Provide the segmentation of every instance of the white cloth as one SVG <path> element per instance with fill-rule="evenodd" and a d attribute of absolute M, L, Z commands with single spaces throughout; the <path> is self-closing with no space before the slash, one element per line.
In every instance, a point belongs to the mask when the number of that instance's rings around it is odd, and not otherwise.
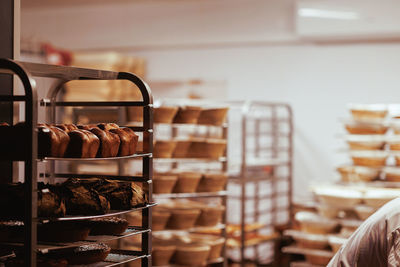
<path fill-rule="evenodd" d="M 360 226 L 350 237 L 346 242 L 330 261 L 327 267 L 391 267 L 400 266 L 400 197 L 387 203 L 365 221 Z"/>

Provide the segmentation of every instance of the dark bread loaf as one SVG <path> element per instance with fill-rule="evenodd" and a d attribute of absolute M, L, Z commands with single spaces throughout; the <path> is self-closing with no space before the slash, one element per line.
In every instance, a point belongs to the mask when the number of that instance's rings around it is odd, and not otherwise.
<path fill-rule="evenodd" d="M 118 156 L 127 156 L 135 154 L 138 141 L 138 135 L 135 134 L 134 131 L 129 128 L 125 127 L 124 128 L 120 128 L 110 129 L 110 133 L 111 132 L 118 135 L 120 139 L 120 144 L 118 154 Z"/>
<path fill-rule="evenodd" d="M 15 184 L 4 184 L 0 186 L 0 218 L 5 219 L 22 219 L 24 215 L 25 206 L 24 199 L 24 184 L 20 183 Z M 61 217 L 65 215 L 65 205 L 63 200 L 55 186 L 51 186 L 43 183 L 38 183 L 38 191 L 37 196 L 38 200 L 38 208 L 37 212 L 39 217 Z"/>
<path fill-rule="evenodd" d="M 99 194 L 96 190 L 88 187 L 83 186 L 78 179 L 69 179 L 62 184 L 63 194 L 65 198 L 66 208 L 66 214 L 75 215 L 94 215 L 103 214 L 107 213 L 110 209 L 110 204 L 108 200 L 104 197 Z"/>
<path fill-rule="evenodd" d="M 54 250 L 48 253 L 46 256 L 55 259 L 63 258 L 67 260 L 69 265 L 85 265 L 103 261 L 107 257 L 111 250 L 111 248 L 105 244 L 101 243 L 97 243 L 93 244 L 83 245 L 78 247 L 61 250 Z"/>
<path fill-rule="evenodd" d="M 70 139 L 67 133 L 59 128 L 51 126 L 48 126 L 44 124 L 39 124 L 38 129 L 38 157 L 63 157 L 64 155 Z"/>
<path fill-rule="evenodd" d="M 141 187 L 132 182 L 120 182 L 104 179 L 92 179 L 90 180 L 82 180 L 82 183 L 85 187 L 95 189 L 98 193 L 106 198 L 110 201 L 111 209 L 116 210 L 125 210 L 130 209 L 137 206 L 145 204 L 147 202 L 147 198 L 144 192 Z"/>
<path fill-rule="evenodd" d="M 82 130 L 78 129 L 79 130 L 74 130 L 69 132 L 70 141 L 67 148 L 65 155 L 66 157 L 77 158 L 92 158 L 96 157 L 97 152 L 99 148 L 100 142 L 99 138 L 91 132 L 86 130 Z"/>
<path fill-rule="evenodd" d="M 92 219 L 87 222 L 89 225 L 91 230 L 90 231 L 90 235 L 119 235 L 125 232 L 129 225 L 128 221 L 122 218 L 114 217 L 107 217 L 103 218 L 98 218 Z"/>
<path fill-rule="evenodd" d="M 90 131 L 98 137 L 100 141 L 100 145 L 97 153 L 97 157 L 103 158 L 110 157 L 116 157 L 118 153 L 120 144 L 120 139 L 117 135 L 113 133 L 108 131 L 102 130 L 99 128 L 95 127 L 90 129 Z"/>

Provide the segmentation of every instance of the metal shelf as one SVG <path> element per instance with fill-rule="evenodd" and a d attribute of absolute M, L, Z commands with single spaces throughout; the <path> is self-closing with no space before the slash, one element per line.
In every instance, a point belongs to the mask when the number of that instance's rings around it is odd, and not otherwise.
<path fill-rule="evenodd" d="M 174 198 L 201 198 L 216 197 L 227 196 L 227 191 L 219 191 L 217 192 L 206 192 L 186 193 L 181 193 L 161 194 L 153 194 L 153 197 L 157 199 Z"/>
<path fill-rule="evenodd" d="M 321 267 L 321 265 L 316 265 L 309 263 L 305 261 L 295 261 L 297 262 L 292 262 L 290 263 L 290 267 Z"/>
<path fill-rule="evenodd" d="M 128 227 L 128 229 L 123 233 L 119 235 L 108 235 L 90 236 L 85 240 L 74 242 L 68 243 L 64 243 L 42 242 L 38 241 L 37 251 L 43 254 L 49 253 L 51 251 L 77 247 L 84 245 L 89 245 L 93 243 L 102 242 L 106 242 L 118 239 L 120 239 L 132 236 L 150 232 L 150 229 L 142 229 L 135 227 Z M 7 247 L 21 247 L 25 244 L 18 242 L 1 242 L 0 244 Z"/>
<path fill-rule="evenodd" d="M 304 248 L 296 246 L 288 246 L 282 248 L 282 252 L 292 254 L 310 255 L 317 256 L 333 257 L 335 253 L 333 251 L 316 249 Z"/>
<path fill-rule="evenodd" d="M 152 157 L 152 153 L 137 153 L 139 154 L 135 154 L 127 156 L 118 157 L 98 158 L 62 158 L 50 157 L 46 157 L 42 159 L 38 159 L 38 161 L 74 161 L 83 162 L 92 161 L 119 160 L 135 158 L 148 157 Z"/>
<path fill-rule="evenodd" d="M 129 210 L 115 211 L 115 210 L 105 214 L 97 215 L 87 215 L 89 216 L 81 215 L 83 216 L 68 215 L 64 217 L 52 218 L 38 218 L 38 221 L 44 222 L 53 221 L 62 221 L 81 220 L 90 219 L 106 217 L 112 216 L 116 216 L 131 212 L 145 209 L 150 208 L 156 205 L 156 203 L 150 203 L 148 204 L 144 204 L 146 205 L 136 207 Z"/>
<path fill-rule="evenodd" d="M 228 128 L 228 123 L 224 123 L 221 125 L 204 124 L 192 123 L 156 123 L 155 121 L 154 125 L 167 126 L 169 126 L 173 128 L 177 128 L 192 127 L 209 127 L 224 128 Z"/>
<path fill-rule="evenodd" d="M 225 157 L 221 157 L 219 158 L 153 158 L 154 162 L 161 163 L 198 163 L 217 162 L 227 162 L 227 158 Z"/>
<path fill-rule="evenodd" d="M 5 160 L 14 161 L 19 160 L 25 162 L 25 212 L 24 221 L 25 229 L 23 247 L 24 260 L 27 266 L 36 266 L 36 251 L 43 245 L 38 245 L 35 232 L 37 221 L 49 221 L 54 220 L 59 221 L 87 219 L 118 215 L 137 210 L 142 210 L 142 216 L 149 219 L 143 221 L 144 228 L 150 227 L 151 221 L 149 208 L 156 204 L 151 203 L 123 211 L 112 211 L 106 214 L 90 216 L 68 216 L 61 218 L 37 218 L 37 201 L 35 196 L 37 184 L 37 171 L 38 163 L 42 161 L 48 162 L 50 170 L 55 170 L 55 161 L 88 162 L 110 160 L 121 160 L 140 158 L 143 164 L 143 178 L 150 181 L 153 165 L 151 153 L 139 153 L 126 157 L 81 159 L 59 158 L 51 158 L 37 159 L 37 135 L 36 126 L 38 122 L 38 100 L 35 80 L 31 77 L 58 78 L 50 89 L 46 97 L 41 103 L 46 110 L 46 122 L 55 123 L 58 109 L 55 107 L 66 106 L 102 106 L 127 107 L 132 106 L 141 107 L 143 111 L 143 126 L 130 128 L 143 132 L 143 139 L 149 147 L 149 151 L 152 151 L 153 130 L 152 111 L 153 106 L 151 92 L 147 84 L 134 74 L 126 72 L 118 72 L 43 64 L 16 61 L 8 59 L 0 59 L 0 72 L 17 76 L 23 85 L 24 95 L 0 96 L 0 101 L 12 102 L 23 101 L 25 106 L 25 127 L 27 138 L 23 158 L 5 158 Z M 62 102 L 57 100 L 64 84 L 73 80 L 126 80 L 135 85 L 134 90 L 138 90 L 142 97 L 142 101 L 135 100 L 98 102 L 93 101 L 83 102 Z M 142 236 L 142 251 L 137 252 L 118 250 L 113 250 L 104 262 L 85 266 L 114 266 L 138 259 L 148 257 L 151 252 L 151 231 L 145 229 Z M 148 190 L 149 201 L 152 201 L 152 192 Z M 149 261 L 145 260 L 142 266 L 148 267 Z M 118 176 L 131 181 L 133 177 Z"/>
<path fill-rule="evenodd" d="M 150 257 L 150 255 L 147 255 L 137 251 L 121 250 L 115 250 L 113 249 L 104 261 L 96 263 L 91 264 L 79 265 L 70 265 L 68 266 L 81 267 L 108 267 L 117 266 L 131 262 L 137 260 L 145 258 Z"/>
<path fill-rule="evenodd" d="M 194 232 L 212 230 L 218 230 L 225 229 L 227 225 L 220 223 L 214 226 L 196 226 L 192 228 L 186 229 L 168 229 L 156 231 L 153 231 L 153 233 L 162 233 L 181 232 Z"/>

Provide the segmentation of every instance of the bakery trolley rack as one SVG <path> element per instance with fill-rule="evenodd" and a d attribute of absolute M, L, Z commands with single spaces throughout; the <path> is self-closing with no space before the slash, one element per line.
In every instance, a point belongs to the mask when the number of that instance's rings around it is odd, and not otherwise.
<path fill-rule="evenodd" d="M 141 258 L 142 266 L 151 266 L 151 207 L 155 205 L 152 201 L 152 171 L 153 161 L 152 157 L 153 145 L 153 101 L 150 89 L 141 79 L 132 73 L 108 71 L 23 62 L 9 59 L 0 59 L 0 73 L 14 75 L 18 77 L 23 86 L 24 94 L 0 95 L 0 102 L 19 103 L 25 105 L 24 112 L 25 130 L 23 134 L 25 145 L 22 155 L 3 155 L 0 160 L 24 162 L 25 200 L 24 229 L 24 243 L 8 245 L 23 246 L 25 265 L 35 267 L 37 252 L 45 253 L 51 250 L 77 246 L 84 244 L 122 238 L 137 234 L 141 235 L 142 243 L 140 251 L 120 250 L 112 250 L 108 257 L 102 262 L 89 265 L 92 266 L 115 266 L 136 260 Z M 121 236 L 106 236 L 102 238 L 67 244 L 41 244 L 37 242 L 37 223 L 48 220 L 48 218 L 37 218 L 37 196 L 38 164 L 49 164 L 53 166 L 55 161 L 84 161 L 105 160 L 101 158 L 81 159 L 55 158 L 38 159 L 37 134 L 36 128 L 38 121 L 38 113 L 39 105 L 47 109 L 47 123 L 56 123 L 56 113 L 57 107 L 141 107 L 143 111 L 143 122 L 142 126 L 128 127 L 137 132 L 141 132 L 143 136 L 143 152 L 126 157 L 107 158 L 107 160 L 114 160 L 121 161 L 133 158 L 142 160 L 142 175 L 138 176 L 122 175 L 105 175 L 109 179 L 140 182 L 148 185 L 144 187 L 148 197 L 148 204 L 129 210 L 121 211 L 111 211 L 105 215 L 89 216 L 68 216 L 60 218 L 52 218 L 52 220 L 77 220 L 119 215 L 136 210 L 140 210 L 142 214 L 142 227 L 131 227 Z M 57 97 L 65 83 L 74 80 L 126 80 L 136 85 L 142 96 L 142 101 L 117 101 L 99 102 L 59 101 Z M 46 98 L 38 101 L 36 83 L 33 77 L 51 78 L 56 79 Z M 55 173 L 50 173 L 50 182 L 57 178 L 64 178 L 73 177 L 77 178 L 100 177 L 96 175 L 72 173 Z"/>
<path fill-rule="evenodd" d="M 282 238 L 281 229 L 285 229 L 290 222 L 292 215 L 291 205 L 292 201 L 293 131 L 293 113 L 291 107 L 287 103 L 251 102 L 236 101 L 231 104 L 236 107 L 234 114 L 230 114 L 230 123 L 232 128 L 242 129 L 230 135 L 230 142 L 238 145 L 234 151 L 230 151 L 230 165 L 228 206 L 230 210 L 240 210 L 228 219 L 237 223 L 237 230 L 231 234 L 236 240 L 235 245 L 231 247 L 229 256 L 233 262 L 240 262 L 241 266 L 245 266 L 249 262 L 259 265 L 279 266 L 280 251 L 279 247 Z"/>
<path fill-rule="evenodd" d="M 229 142 L 225 148 L 222 156 L 218 158 L 155 158 L 155 171 L 158 164 L 170 164 L 171 169 L 180 169 L 180 166 L 190 165 L 184 169 L 187 171 L 205 171 L 209 170 L 227 173 L 228 169 L 228 148 Z M 198 124 L 187 123 L 183 124 L 176 123 L 166 124 L 161 123 L 159 124 L 155 123 L 155 129 L 160 128 L 164 128 L 159 133 L 155 132 L 156 137 L 165 135 L 175 139 L 180 137 L 180 130 L 184 130 L 188 127 L 196 130 L 193 131 L 197 134 L 201 133 L 202 138 L 212 138 L 213 133 L 217 131 L 220 139 L 228 141 L 229 124 L 229 120 L 226 121 L 220 125 Z M 220 199 L 221 205 L 227 207 L 227 183 L 222 191 L 214 192 L 175 193 L 167 194 L 154 194 L 154 198 L 157 200 L 174 199 L 172 200 L 183 199 Z M 207 266 L 228 266 L 226 251 L 226 245 L 227 235 L 226 231 L 227 221 L 227 210 L 224 211 L 221 222 L 217 226 L 196 227 L 185 230 L 177 230 L 182 232 L 215 231 L 219 234 L 215 234 L 225 239 L 221 257 L 212 261 L 207 262 Z M 216 101 L 193 100 L 171 99 L 165 99 L 159 102 L 166 104 L 176 104 L 183 103 L 204 108 L 214 105 L 228 107 L 230 106 L 224 102 Z M 177 231 L 168 229 L 160 231 L 165 233 Z M 192 169 L 195 165 L 196 169 Z"/>

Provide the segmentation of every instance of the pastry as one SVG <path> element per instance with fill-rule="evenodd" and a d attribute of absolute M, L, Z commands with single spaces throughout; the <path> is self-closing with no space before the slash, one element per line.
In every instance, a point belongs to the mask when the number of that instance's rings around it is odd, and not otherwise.
<path fill-rule="evenodd" d="M 100 142 L 99 138 L 91 132 L 86 130 L 78 130 L 80 129 L 68 132 L 70 139 L 65 155 L 71 158 L 95 158 L 99 148 Z"/>
<path fill-rule="evenodd" d="M 90 235 L 119 235 L 125 232 L 128 227 L 129 224 L 127 220 L 121 218 L 115 217 L 106 217 L 104 218 L 98 218 L 92 219 L 87 221 L 90 227 Z"/>

